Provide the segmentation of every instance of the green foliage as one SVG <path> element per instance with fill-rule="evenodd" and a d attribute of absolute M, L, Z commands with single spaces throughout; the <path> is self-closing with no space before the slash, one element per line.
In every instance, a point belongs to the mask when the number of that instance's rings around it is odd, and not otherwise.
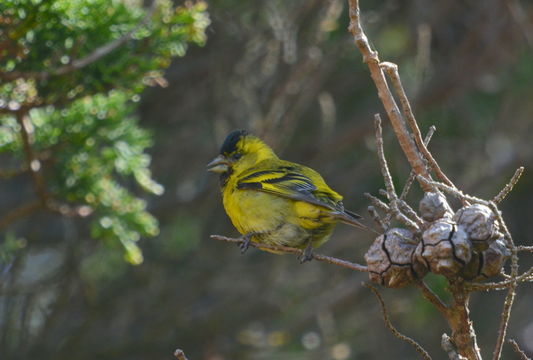
<path fill-rule="evenodd" d="M 17 252 L 18 252 L 26 247 L 27 243 L 26 239 L 16 237 L 13 233 L 8 233 L 5 238 L 4 242 L 0 243 L 0 264 L 6 264 L 11 262 Z"/>
<path fill-rule="evenodd" d="M 147 84 L 156 83 L 174 56 L 184 56 L 188 43 L 204 44 L 205 40 L 205 28 L 209 24 L 205 3 L 199 2 L 175 8 L 171 1 L 159 0 L 153 10 L 142 8 L 142 1 L 126 0 L 14 0 L 0 2 L 0 78 L 5 79 L 0 87 L 0 108 L 4 110 L 0 116 L 0 153 L 24 161 L 25 155 L 15 111 L 20 111 L 28 121 L 33 152 L 48 159 L 43 161 L 46 190 L 55 198 L 73 205 L 88 207 L 93 216 L 92 235 L 110 244 L 121 243 L 125 251 L 125 258 L 135 265 L 142 261 L 142 254 L 135 242 L 142 236 L 155 236 L 159 231 L 156 219 L 146 211 L 146 202 L 127 190 L 134 184 L 147 192 L 158 195 L 163 194 L 163 187 L 152 179 L 149 167 L 151 160 L 144 150 L 151 145 L 151 135 L 138 126 L 134 113 L 139 94 Z M 105 55 L 80 66 L 80 61 L 105 48 L 122 38 L 124 43 Z"/>
<path fill-rule="evenodd" d="M 143 21 L 146 12 L 140 5 L 141 1 L 113 0 L 70 0 L 42 1 L 18 0 L 0 3 L 0 33 L 4 47 L 0 51 L 0 72 L 53 72 L 61 67 L 73 65 L 75 61 L 85 58 L 99 48 L 132 32 L 133 41 L 129 41 L 109 54 L 83 68 L 83 71 L 73 71 L 61 76 L 52 76 L 42 79 L 34 84 L 43 103 L 63 102 L 115 88 L 139 92 L 143 87 L 143 78 L 161 76 L 161 71 L 168 66 L 172 57 L 184 55 L 188 42 L 202 43 L 206 40 L 204 30 L 209 21 L 205 13 L 205 4 L 200 2 L 186 7 L 174 8 L 169 0 L 159 0 L 157 8 L 150 17 L 151 21 Z"/>

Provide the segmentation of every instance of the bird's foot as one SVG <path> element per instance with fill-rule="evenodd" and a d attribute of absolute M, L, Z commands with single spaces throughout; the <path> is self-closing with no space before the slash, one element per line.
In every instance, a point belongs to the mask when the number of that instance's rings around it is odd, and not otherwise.
<path fill-rule="evenodd" d="M 250 245 L 251 239 L 254 234 L 255 233 L 249 233 L 240 237 L 241 241 L 239 244 L 239 246 L 241 253 L 245 253 L 248 249 Z"/>
<path fill-rule="evenodd" d="M 313 254 L 313 248 L 311 244 L 311 242 L 310 241 L 304 250 L 303 250 L 302 254 L 298 256 L 298 258 L 301 264 L 302 264 L 313 259 L 314 255 Z"/>

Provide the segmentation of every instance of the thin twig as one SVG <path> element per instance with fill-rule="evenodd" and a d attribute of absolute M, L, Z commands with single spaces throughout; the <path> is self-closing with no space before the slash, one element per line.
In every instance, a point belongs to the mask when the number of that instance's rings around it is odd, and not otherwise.
<path fill-rule="evenodd" d="M 493 353 L 493 360 L 498 360 L 500 359 L 509 319 L 516 292 L 515 290 L 517 285 L 516 279 L 518 276 L 518 252 L 512 237 L 502 216 L 495 202 L 490 201 L 489 206 L 494 214 L 506 241 L 507 241 L 507 246 L 511 253 L 511 280 L 506 297 L 505 297 L 503 309 L 501 315 L 501 317 L 495 349 Z"/>
<path fill-rule="evenodd" d="M 399 198 L 402 200 L 406 197 L 413 183 L 416 178 L 416 172 L 413 170 L 411 170 L 410 174 L 406 182 Z M 428 130 L 428 132 L 424 140 L 424 143 L 427 147 L 435 131 L 436 131 L 436 128 L 433 124 Z"/>
<path fill-rule="evenodd" d="M 357 271 L 368 272 L 368 270 L 366 266 L 344 260 L 324 255 L 313 253 L 313 259 L 319 261 L 328 263 L 346 268 Z M 265 244 L 261 244 L 252 242 L 248 245 L 255 247 L 259 249 L 272 250 L 278 252 L 296 254 L 302 256 L 303 250 L 295 248 L 277 245 L 277 246 Z M 231 238 L 219 235 L 211 235 L 210 238 L 216 240 L 224 241 L 239 244 L 243 242 L 243 239 L 239 238 Z"/>
<path fill-rule="evenodd" d="M 379 114 L 375 114 L 374 117 L 375 132 L 377 152 L 381 171 L 385 184 L 387 195 L 388 200 L 391 201 L 395 200 L 397 197 L 392 179 L 384 153 L 383 140 L 382 133 L 381 118 Z"/>
<path fill-rule="evenodd" d="M 533 252 L 533 246 L 517 246 L 517 251 Z"/>
<path fill-rule="evenodd" d="M 421 289 L 423 295 L 425 299 L 432 303 L 444 316 L 447 316 L 448 306 L 441 300 L 439 296 L 430 289 L 425 282 L 421 281 L 418 281 L 413 284 L 420 289 Z"/>
<path fill-rule="evenodd" d="M 397 203 L 400 210 L 408 217 L 414 221 L 417 225 L 419 227 L 423 226 L 424 222 L 418 215 L 414 209 L 406 202 L 400 199 L 396 199 Z"/>
<path fill-rule="evenodd" d="M 517 342 L 513 339 L 509 339 L 508 342 L 512 347 L 515 352 L 520 358 L 522 360 L 530 360 L 532 359 L 528 357 L 523 350 L 521 350 Z"/>
<path fill-rule="evenodd" d="M 469 283 L 464 286 L 469 290 L 467 291 L 479 291 L 498 290 L 502 290 L 507 289 L 514 283 L 530 282 L 533 281 L 533 267 L 532 267 L 520 275 L 514 278 L 508 277 L 509 279 L 500 282 L 480 283 Z"/>
<path fill-rule="evenodd" d="M 398 199 L 396 192 L 384 153 L 383 140 L 381 122 L 381 118 L 379 114 L 374 115 L 375 132 L 377 152 L 381 171 L 385 184 L 386 190 L 385 194 L 389 201 L 390 213 L 386 219 L 386 223 L 388 223 L 391 216 L 394 216 L 399 221 L 414 231 L 420 230 L 417 224 L 406 216 L 399 210 Z"/>
<path fill-rule="evenodd" d="M 456 197 L 464 203 L 475 203 L 484 205 L 489 207 L 489 202 L 485 200 L 469 195 L 465 194 L 461 191 L 456 188 L 453 188 L 445 184 L 439 182 L 428 180 L 418 175 L 417 174 L 417 179 L 421 182 L 426 184 L 429 186 L 440 189 L 449 194 Z"/>
<path fill-rule="evenodd" d="M 29 72 L 13 71 L 5 73 L 0 73 L 0 79 L 6 81 L 10 81 L 21 78 L 32 78 L 41 80 L 45 80 L 51 76 L 57 76 L 64 75 L 83 68 L 97 61 L 101 58 L 107 55 L 123 45 L 127 42 L 132 39 L 133 35 L 144 25 L 148 24 L 156 8 L 157 0 L 153 0 L 152 4 L 143 18 L 131 31 L 116 39 L 96 49 L 84 58 L 74 60 L 68 64 L 54 69 L 36 72 Z"/>
<path fill-rule="evenodd" d="M 381 218 L 374 206 L 368 206 L 368 208 L 367 209 L 371 217 L 374 221 L 378 227 L 379 230 L 383 232 L 387 231 L 387 227 Z"/>
<path fill-rule="evenodd" d="M 360 13 L 358 0 L 348 0 L 350 21 L 349 30 L 352 34 L 356 45 L 359 49 L 363 57 L 363 61 L 367 64 L 373 81 L 377 89 L 379 97 L 386 111 L 399 143 L 411 166 L 416 173 L 424 178 L 431 179 L 430 175 L 427 169 L 422 157 L 408 131 L 405 122 L 402 118 L 399 109 L 389 88 L 385 77 L 379 64 L 380 62 L 376 51 L 372 50 L 362 27 L 360 20 Z M 429 190 L 426 185 L 421 183 L 421 187 L 425 190 Z"/>
<path fill-rule="evenodd" d="M 377 288 L 367 283 L 361 283 L 373 292 L 377 298 L 381 308 L 381 310 L 386 327 L 399 339 L 408 343 L 414 347 L 416 351 L 420 354 L 423 359 L 430 360 L 431 358 L 425 349 L 413 339 L 399 332 L 394 326 L 391 322 L 383 299 Z"/>
<path fill-rule="evenodd" d="M 437 162 L 427 148 L 424 142 L 419 128 L 413 113 L 411 107 L 400 78 L 397 65 L 389 62 L 385 62 L 380 64 L 381 67 L 385 69 L 385 71 L 389 76 L 395 89 L 400 101 L 400 105 L 405 118 L 414 136 L 414 139 L 419 151 L 420 151 L 427 161 L 430 167 L 435 173 L 439 179 L 449 186 L 456 188 L 456 187 L 440 168 Z"/>
<path fill-rule="evenodd" d="M 509 193 L 513 188 L 519 180 L 524 171 L 524 167 L 519 167 L 515 172 L 511 179 L 510 180 L 500 192 L 499 194 L 494 197 L 492 201 L 493 201 L 497 204 L 501 202 Z"/>
<path fill-rule="evenodd" d="M 183 351 L 184 350 L 179 349 L 176 349 L 174 353 L 174 356 L 179 360 L 188 360 Z"/>
<path fill-rule="evenodd" d="M 378 198 L 369 193 L 364 193 L 364 196 L 371 201 L 372 204 L 377 208 L 385 212 L 389 212 L 390 211 L 390 207 L 384 202 Z"/>

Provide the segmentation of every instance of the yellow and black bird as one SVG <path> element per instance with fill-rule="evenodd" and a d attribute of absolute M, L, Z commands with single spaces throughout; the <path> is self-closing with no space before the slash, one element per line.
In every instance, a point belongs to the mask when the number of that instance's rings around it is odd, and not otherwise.
<path fill-rule="evenodd" d="M 225 140 L 217 157 L 207 165 L 207 170 L 219 174 L 224 207 L 233 224 L 243 236 L 240 250 L 245 251 L 251 241 L 263 244 L 288 246 L 305 250 L 299 260 L 303 262 L 312 259 L 312 250 L 327 241 L 337 223 L 342 222 L 363 229 L 368 228 L 356 220 L 361 216 L 344 209 L 341 196 L 327 185 L 319 173 L 308 167 L 280 159 L 269 146 L 257 137 L 242 130 L 237 130 L 230 133 Z"/>

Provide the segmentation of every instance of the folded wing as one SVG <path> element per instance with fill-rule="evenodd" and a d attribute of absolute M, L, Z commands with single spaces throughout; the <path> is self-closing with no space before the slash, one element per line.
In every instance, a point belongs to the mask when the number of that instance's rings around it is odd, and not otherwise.
<path fill-rule="evenodd" d="M 241 176 L 237 184 L 237 189 L 265 192 L 293 200 L 306 202 L 323 208 L 327 210 L 330 216 L 350 225 L 367 229 L 364 225 L 357 221 L 360 216 L 351 212 L 345 210 L 341 201 L 342 197 L 328 186 L 319 174 L 312 169 L 301 166 L 286 165 L 270 166 L 265 170 L 264 163 L 260 170 L 253 170 L 247 172 Z"/>

